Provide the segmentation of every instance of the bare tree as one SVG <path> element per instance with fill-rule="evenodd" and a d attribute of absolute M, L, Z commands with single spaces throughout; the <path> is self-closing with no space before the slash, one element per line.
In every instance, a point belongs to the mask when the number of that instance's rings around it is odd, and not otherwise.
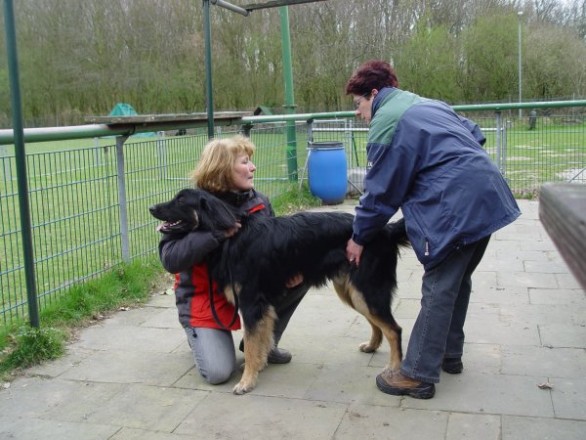
<path fill-rule="evenodd" d="M 418 93 L 452 102 L 470 102 L 507 100 L 517 92 L 517 46 L 518 12 L 523 11 L 523 59 L 526 99 L 585 95 L 586 0 L 368 0 L 330 0 L 289 7 L 295 95 L 298 112 L 349 109 L 351 101 L 344 94 L 344 84 L 354 69 L 365 60 L 373 58 L 385 59 L 396 66 L 402 86 Z M 140 114 L 205 111 L 205 86 L 203 20 L 201 0 L 19 0 L 15 5 L 24 116 L 28 126 L 82 123 L 86 115 L 105 114 L 119 101 L 131 103 Z M 214 97 L 216 109 L 251 109 L 262 104 L 279 108 L 284 102 L 281 26 L 278 8 L 254 11 L 248 18 L 215 6 L 211 10 Z M 0 124 L 7 124 L 10 108 L 6 57 L 0 56 Z M 245 5 L 250 0 L 231 0 L 236 4 Z M 4 49 L 4 33 L 0 33 L 0 48 Z"/>

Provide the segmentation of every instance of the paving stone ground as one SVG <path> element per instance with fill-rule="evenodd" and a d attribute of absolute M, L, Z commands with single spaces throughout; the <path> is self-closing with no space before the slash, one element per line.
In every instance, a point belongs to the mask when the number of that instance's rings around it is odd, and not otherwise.
<path fill-rule="evenodd" d="M 374 354 L 359 353 L 357 346 L 369 337 L 369 326 L 361 316 L 341 303 L 330 287 L 311 290 L 294 315 L 280 344 L 295 355 L 290 365 L 270 365 L 261 374 L 257 389 L 243 397 L 230 393 L 240 374 L 236 374 L 226 385 L 208 386 L 195 372 L 189 348 L 177 320 L 173 296 L 156 293 L 145 307 L 119 313 L 85 330 L 69 346 L 65 357 L 29 370 L 0 391 L 0 439 L 57 440 L 303 439 L 314 440 L 398 439 L 423 440 L 525 440 L 529 439 L 580 440 L 586 439 L 586 297 L 538 220 L 538 202 L 521 200 L 522 215 L 518 221 L 495 234 L 476 273 L 467 324 L 463 374 L 454 376 L 443 373 L 434 399 L 424 401 L 386 395 L 377 390 L 374 379 L 387 362 L 389 354 L 386 343 Z M 404 329 L 405 346 L 419 309 L 421 268 L 411 251 L 405 251 L 398 267 L 399 286 L 393 313 Z M 353 205 L 345 204 L 326 208 L 353 212 Z M 238 342 L 242 335 L 236 331 L 234 338 Z"/>

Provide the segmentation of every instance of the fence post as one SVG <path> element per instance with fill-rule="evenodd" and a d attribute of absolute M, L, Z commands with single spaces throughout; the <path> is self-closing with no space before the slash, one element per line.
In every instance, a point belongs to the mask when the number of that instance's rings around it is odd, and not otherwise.
<path fill-rule="evenodd" d="M 284 107 L 287 114 L 293 114 L 296 106 L 294 102 L 294 92 L 292 72 L 292 62 L 289 21 L 288 6 L 281 6 L 279 9 L 281 28 L 281 36 L 285 99 L 285 103 Z M 289 181 L 297 181 L 298 177 L 297 147 L 296 130 L 296 125 L 295 121 L 287 121 L 286 125 L 287 147 L 286 152 Z"/>
<path fill-rule="evenodd" d="M 94 158 L 96 166 L 98 166 L 102 165 L 102 163 L 100 155 L 100 142 L 98 137 L 94 137 Z"/>
<path fill-rule="evenodd" d="M 360 162 L 357 150 L 356 141 L 354 135 L 354 121 L 352 120 L 347 120 L 346 123 L 347 131 L 348 129 L 347 135 L 349 140 L 348 141 L 354 155 L 355 165 L 356 167 L 360 167 Z"/>
<path fill-rule="evenodd" d="M 248 138 L 250 138 L 251 131 L 253 127 L 253 124 L 249 123 L 248 123 L 241 125 L 241 131 L 244 136 Z"/>
<path fill-rule="evenodd" d="M 299 184 L 298 189 L 301 190 L 304 178 L 307 171 L 308 164 L 309 158 L 309 148 L 313 142 L 313 119 L 306 120 L 307 128 L 307 139 L 306 154 L 307 152 L 305 163 L 299 180 Z"/>
<path fill-rule="evenodd" d="M 156 142 L 157 146 L 157 151 L 159 166 L 160 179 L 163 181 L 168 178 L 167 171 L 168 173 L 167 158 L 166 149 L 165 132 L 161 131 L 157 133 L 159 136 Z"/>
<path fill-rule="evenodd" d="M 24 263 L 29 320 L 32 327 L 39 328 L 40 324 L 37 290 L 37 282 L 35 272 L 34 253 L 28 189 L 24 132 L 22 120 L 22 104 L 21 100 L 15 25 L 13 5 L 12 0 L 4 0 L 4 14 L 9 81 L 9 87 L 11 98 L 11 104 L 14 129 L 13 128 L 18 195 Z"/>
<path fill-rule="evenodd" d="M 507 174 L 507 165 L 508 161 L 507 154 L 508 145 L 507 140 L 507 131 L 509 123 L 508 121 L 501 118 L 501 126 L 502 124 L 501 134 L 502 166 L 502 173 L 505 178 Z"/>
<path fill-rule="evenodd" d="M 127 262 L 130 260 L 129 245 L 129 237 L 128 216 L 127 201 L 125 183 L 124 145 L 129 136 L 128 135 L 116 136 L 117 171 L 118 194 L 119 202 L 120 228 L 121 240 L 121 249 L 123 261 Z"/>
<path fill-rule="evenodd" d="M 497 150 L 496 154 L 496 158 L 497 166 L 501 173 L 504 175 L 502 151 L 502 138 L 501 134 L 502 126 L 502 115 L 500 111 L 495 111 L 496 121 L 496 133 L 495 138 Z"/>
<path fill-rule="evenodd" d="M 306 127 L 307 125 L 306 132 L 307 143 L 306 148 L 309 150 L 314 141 L 314 133 L 313 129 L 314 125 L 314 119 L 308 119 L 306 122 Z M 307 158 L 306 160 L 306 167 L 307 165 Z M 307 157 L 308 159 L 308 154 Z"/>
<path fill-rule="evenodd" d="M 2 161 L 3 165 L 4 179 L 5 181 L 12 180 L 11 163 L 10 159 L 8 157 L 8 150 L 6 146 L 0 146 L 0 160 Z"/>

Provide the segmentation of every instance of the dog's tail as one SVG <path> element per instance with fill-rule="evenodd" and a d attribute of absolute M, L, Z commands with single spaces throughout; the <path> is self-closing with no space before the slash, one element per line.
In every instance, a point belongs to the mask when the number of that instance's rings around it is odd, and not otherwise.
<path fill-rule="evenodd" d="M 405 222 L 403 218 L 395 222 L 388 223 L 385 228 L 387 233 L 399 247 L 406 247 L 410 246 L 410 242 L 407 235 L 406 229 Z"/>

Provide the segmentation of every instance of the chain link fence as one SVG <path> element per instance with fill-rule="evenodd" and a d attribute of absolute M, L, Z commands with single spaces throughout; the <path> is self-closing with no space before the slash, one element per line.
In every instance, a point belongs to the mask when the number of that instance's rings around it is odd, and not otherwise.
<path fill-rule="evenodd" d="M 53 142 L 50 148 L 41 143 L 28 144 L 26 160 L 37 294 L 40 309 L 63 294 L 71 286 L 110 270 L 121 262 L 155 254 L 159 239 L 155 229 L 157 221 L 149 215 L 148 206 L 171 198 L 178 190 L 189 185 L 187 177 L 196 164 L 207 139 L 207 134 L 187 130 L 183 136 L 161 133 L 149 138 L 132 137 L 125 143 L 121 137 L 95 140 L 94 145 L 81 147 L 69 141 L 60 145 Z M 570 108 L 560 112 L 540 110 L 532 122 L 530 111 L 523 120 L 508 112 L 469 112 L 465 115 L 479 123 L 487 136 L 486 150 L 495 161 L 518 197 L 535 197 L 543 183 L 553 180 L 586 184 L 586 126 L 583 108 Z M 255 179 L 257 189 L 271 197 L 281 194 L 307 177 L 306 167 L 309 142 L 338 141 L 344 145 L 349 171 L 363 171 L 366 163 L 367 127 L 354 119 L 336 118 L 295 122 L 293 145 L 297 154 L 291 158 L 291 122 L 257 123 L 246 129 L 257 148 L 254 161 L 257 166 Z M 0 144 L 0 325 L 7 325 L 17 320 L 26 320 L 28 311 L 14 151 L 12 146 Z M 217 137 L 234 135 L 241 130 L 237 126 L 229 131 L 217 129 Z"/>

